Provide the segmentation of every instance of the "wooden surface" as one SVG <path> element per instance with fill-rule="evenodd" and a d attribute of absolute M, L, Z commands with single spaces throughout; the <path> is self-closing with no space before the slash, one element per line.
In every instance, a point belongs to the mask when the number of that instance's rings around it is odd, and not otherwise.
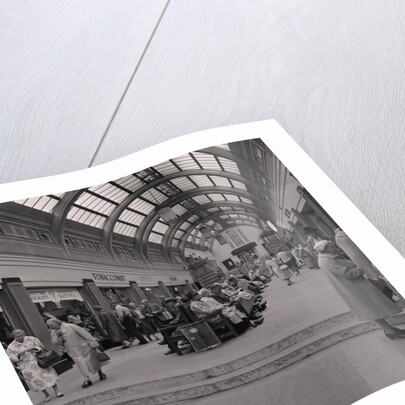
<path fill-rule="evenodd" d="M 405 74 L 405 4 L 399 0 L 357 0 L 353 2 L 322 0 L 221 0 L 57 1 L 3 1 L 0 19 L 0 40 L 1 182 L 11 181 L 65 172 L 108 161 L 170 138 L 203 129 L 270 118 L 275 118 L 401 252 L 405 254 L 405 191 L 403 174 L 405 166 Z"/>

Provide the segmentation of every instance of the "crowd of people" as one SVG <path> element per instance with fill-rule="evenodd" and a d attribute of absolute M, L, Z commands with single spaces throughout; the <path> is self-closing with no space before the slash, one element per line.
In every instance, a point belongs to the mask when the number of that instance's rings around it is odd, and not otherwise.
<path fill-rule="evenodd" d="M 227 319 L 238 335 L 265 322 L 262 313 L 268 305 L 261 294 L 275 276 L 283 280 L 289 285 L 293 284 L 292 277 L 299 276 L 304 268 L 322 271 L 328 278 L 331 284 L 359 321 L 375 320 L 382 328 L 389 339 L 405 338 L 405 330 L 393 326 L 386 319 L 403 311 L 397 302 L 400 297 L 373 265 L 339 227 L 332 236 L 320 237 L 312 230 L 306 245 L 297 245 L 292 248 L 280 248 L 278 252 L 261 257 L 249 253 L 236 265 L 236 269 L 207 288 L 188 291 L 186 295 L 171 297 L 160 296 L 158 302 L 143 300 L 139 306 L 130 301 L 114 303 L 109 310 L 100 305 L 94 306 L 102 331 L 88 325 L 79 315 L 69 314 L 62 320 L 52 317 L 46 320 L 55 351 L 47 351 L 40 340 L 32 336 L 25 336 L 24 331 L 18 329 L 11 332 L 14 339 L 6 349 L 11 360 L 20 370 L 28 389 L 44 392 L 46 402 L 53 398 L 48 390 L 52 389 L 56 398 L 64 395 L 58 388 L 59 377 L 51 363 L 41 364 L 40 357 L 42 353 L 58 356 L 67 355 L 75 364 L 83 377 L 82 389 L 93 385 L 92 375 L 98 375 L 100 382 L 108 378 L 102 369 L 103 339 L 107 338 L 111 343 L 126 349 L 138 341 L 141 346 L 154 340 L 160 345 L 168 345 L 167 355 L 174 353 L 179 346 L 192 348 L 186 337 L 177 340 L 174 349 L 172 339 L 180 326 L 189 324 L 196 320 L 203 320 L 213 327 L 220 325 L 222 319 Z"/>
<path fill-rule="evenodd" d="M 189 291 L 186 296 L 170 297 L 160 297 L 160 303 L 143 300 L 139 306 L 132 302 L 119 302 L 107 310 L 100 305 L 93 307 L 98 313 L 98 317 L 103 329 L 101 336 L 125 349 L 131 347 L 137 340 L 141 346 L 155 340 L 160 345 L 168 345 L 167 339 L 180 326 L 190 322 L 180 310 L 180 306 L 191 311 L 198 320 L 210 316 L 209 322 L 214 322 L 216 316 L 220 313 L 228 319 L 240 334 L 250 327 L 256 327 L 264 321 L 260 313 L 267 307 L 261 295 L 268 281 L 264 280 L 241 283 L 236 277 L 223 278 L 222 283 L 216 283 L 207 289 Z M 104 350 L 101 339 L 92 332 L 78 315 L 69 314 L 65 321 L 52 317 L 46 321 L 55 350 L 46 350 L 40 340 L 32 336 L 26 336 L 22 330 L 13 330 L 13 342 L 6 349 L 11 360 L 20 370 L 27 388 L 33 391 L 43 391 L 46 402 L 52 398 L 49 389 L 53 390 L 56 398 L 64 395 L 58 388 L 59 377 L 51 363 L 45 366 L 38 360 L 41 353 L 56 354 L 55 363 L 63 354 L 71 359 L 83 377 L 82 389 L 93 385 L 92 375 L 98 375 L 100 382 L 108 378 L 103 371 L 99 356 Z M 165 354 L 170 354 L 175 352 L 170 348 Z M 251 286 L 255 292 L 251 291 Z"/>

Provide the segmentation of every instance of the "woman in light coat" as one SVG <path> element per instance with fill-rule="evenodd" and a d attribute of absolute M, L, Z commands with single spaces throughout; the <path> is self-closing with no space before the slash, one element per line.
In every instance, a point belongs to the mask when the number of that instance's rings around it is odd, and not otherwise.
<path fill-rule="evenodd" d="M 39 367 L 36 355 L 35 354 L 45 349 L 41 341 L 35 337 L 29 336 L 25 336 L 24 331 L 17 329 L 12 332 L 14 339 L 7 348 L 7 353 L 11 361 L 16 364 L 19 368 L 29 389 L 33 391 L 42 391 L 45 396 L 45 402 L 49 401 L 51 397 L 47 390 L 52 387 L 57 398 L 62 397 L 64 394 L 59 391 L 57 385 L 59 378 L 56 372 L 52 367 L 44 368 Z"/>
<path fill-rule="evenodd" d="M 352 261 L 343 258 L 338 255 L 337 247 L 330 241 L 323 240 L 318 242 L 314 245 L 314 249 L 318 252 L 318 262 L 321 270 L 325 271 L 332 285 L 354 314 L 361 321 L 375 320 L 384 330 L 386 336 L 392 339 L 399 338 L 405 338 L 405 330 L 392 327 L 386 320 L 386 318 L 402 312 L 399 307 L 382 293 L 368 280 L 364 276 L 364 271 L 356 266 Z"/>
<path fill-rule="evenodd" d="M 57 344 L 62 351 L 67 353 L 77 365 L 80 371 L 85 378 L 82 388 L 86 388 L 92 385 L 92 381 L 90 379 L 90 373 L 93 374 L 98 373 L 100 380 L 105 380 L 106 376 L 103 372 L 96 355 L 96 348 L 99 346 L 97 341 L 91 334 L 81 327 L 73 324 L 64 323 L 55 318 L 47 321 L 47 324 L 51 330 L 52 343 Z"/>

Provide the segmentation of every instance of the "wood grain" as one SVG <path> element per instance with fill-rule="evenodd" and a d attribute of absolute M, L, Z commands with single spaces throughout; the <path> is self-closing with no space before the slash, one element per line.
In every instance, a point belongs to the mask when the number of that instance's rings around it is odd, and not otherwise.
<path fill-rule="evenodd" d="M 405 49 L 404 3 L 399 0 L 358 0 L 354 2 L 297 0 L 172 0 L 162 20 L 95 160 L 96 164 L 122 156 L 167 139 L 198 130 L 274 117 L 403 254 L 405 250 L 405 219 L 404 163 Z M 0 18 L 0 140 L 1 144 L 0 181 L 4 182 L 63 172 L 88 166 L 114 110 L 164 5 L 162 1 L 110 1 L 62 2 L 45 1 L 3 2 Z"/>
<path fill-rule="evenodd" d="M 176 0 L 171 3 L 138 72 L 95 161 L 101 163 L 169 138 L 203 129 L 263 119 L 275 118 L 401 252 L 405 253 L 405 222 L 402 211 L 405 204 L 404 175 L 405 140 L 404 136 L 405 80 L 403 73 L 405 50 L 404 4 L 400 1 L 358 1 L 354 2 L 328 1 L 218 1 Z"/>
<path fill-rule="evenodd" d="M 142 1 L 75 0 L 71 1 L 2 1 L 0 19 L 0 141 L 1 149 L 0 170 L 2 182 L 55 174 L 86 167 L 92 158 L 105 129 L 159 18 L 166 3 L 162 0 Z"/>

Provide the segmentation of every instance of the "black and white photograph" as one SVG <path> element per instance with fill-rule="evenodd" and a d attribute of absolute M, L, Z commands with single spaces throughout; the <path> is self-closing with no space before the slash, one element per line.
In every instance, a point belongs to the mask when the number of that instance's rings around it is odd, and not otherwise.
<path fill-rule="evenodd" d="M 349 405 L 405 378 L 405 301 L 397 289 L 352 240 L 347 230 L 329 215 L 305 185 L 298 181 L 299 173 L 290 171 L 260 137 L 206 147 L 177 156 L 121 177 L 80 189 L 0 203 L 0 341 L 24 389 L 34 405 L 47 402 L 57 405 L 127 404 L 234 405 L 252 404 L 303 405 Z"/>

